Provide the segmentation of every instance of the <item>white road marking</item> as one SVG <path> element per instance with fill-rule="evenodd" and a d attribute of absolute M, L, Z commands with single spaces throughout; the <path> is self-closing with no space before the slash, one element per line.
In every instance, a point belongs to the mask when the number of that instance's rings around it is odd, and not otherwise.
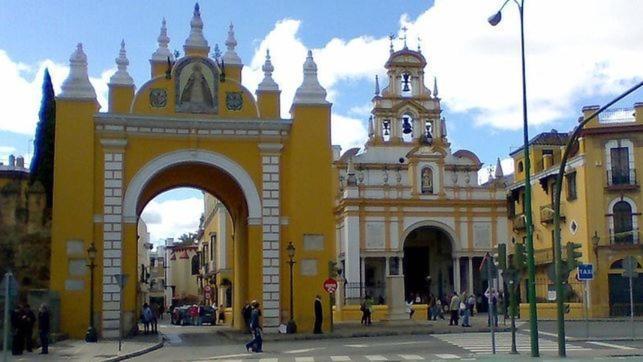
<path fill-rule="evenodd" d="M 314 362 L 314 358 L 312 357 L 295 357 L 295 361 L 298 362 Z"/>
<path fill-rule="evenodd" d="M 369 346 L 365 344 L 351 344 L 349 345 L 345 345 L 346 347 L 361 348 L 366 348 Z"/>
<path fill-rule="evenodd" d="M 381 355 L 366 355 L 365 358 L 366 358 L 370 361 L 386 361 L 387 359 L 387 358 Z"/>
<path fill-rule="evenodd" d="M 218 360 L 219 359 L 225 359 L 239 357 L 244 357 L 253 355 L 250 353 L 243 353 L 241 354 L 234 354 L 228 355 L 214 356 L 210 358 L 211 360 L 214 359 Z"/>
<path fill-rule="evenodd" d="M 458 355 L 452 354 L 436 354 L 436 358 L 437 357 L 441 359 L 458 359 L 459 357 Z"/>
<path fill-rule="evenodd" d="M 342 362 L 349 361 L 351 360 L 349 356 L 330 356 L 331 360 L 331 361 L 336 362 Z"/>
<path fill-rule="evenodd" d="M 600 346 L 612 348 L 626 350 L 633 350 L 636 349 L 628 346 L 626 346 L 618 345 L 609 343 L 593 341 L 589 341 L 586 343 L 591 344 L 592 344 Z"/>
<path fill-rule="evenodd" d="M 309 352 L 320 349 L 323 349 L 321 348 L 309 348 L 307 349 L 303 349 L 295 350 L 285 351 L 282 353 L 293 354 Z"/>
<path fill-rule="evenodd" d="M 278 362 L 278 358 L 263 358 L 258 361 L 262 362 Z"/>
<path fill-rule="evenodd" d="M 401 354 L 399 355 L 402 359 L 407 360 L 423 360 L 424 358 L 418 355 L 411 355 Z"/>

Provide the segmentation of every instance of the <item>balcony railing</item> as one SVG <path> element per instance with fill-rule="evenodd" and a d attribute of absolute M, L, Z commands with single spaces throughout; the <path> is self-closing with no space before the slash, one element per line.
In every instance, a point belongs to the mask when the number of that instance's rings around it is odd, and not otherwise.
<path fill-rule="evenodd" d="M 614 230 L 610 229 L 610 244 L 613 245 L 636 244 L 640 243 L 639 242 L 639 230 L 635 229 L 628 231 L 615 232 Z"/>
<path fill-rule="evenodd" d="M 516 230 L 525 230 L 526 228 L 526 222 L 525 215 L 523 214 L 518 214 L 514 216 L 513 221 L 513 229 Z"/>
<path fill-rule="evenodd" d="M 609 188 L 638 187 L 638 183 L 636 169 L 629 169 L 620 171 L 608 170 L 606 171 L 607 179 L 607 187 Z"/>
<path fill-rule="evenodd" d="M 554 215 L 553 205 L 551 204 L 547 204 L 549 205 L 544 205 L 540 207 L 540 222 L 543 223 L 553 223 Z M 565 219 L 565 217 L 561 209 L 560 216 L 561 221 Z"/>

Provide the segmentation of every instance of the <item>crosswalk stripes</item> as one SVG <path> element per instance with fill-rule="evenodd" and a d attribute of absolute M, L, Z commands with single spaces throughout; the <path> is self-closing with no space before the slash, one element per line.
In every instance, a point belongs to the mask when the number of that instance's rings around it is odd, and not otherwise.
<path fill-rule="evenodd" d="M 464 356 L 459 356 L 455 354 L 448 354 L 434 354 L 426 355 L 408 354 L 374 355 L 356 355 L 318 356 L 304 356 L 272 358 L 246 359 L 246 354 L 213 357 L 203 360 L 197 360 L 197 362 L 215 361 L 218 362 L 247 362 L 252 361 L 257 362 L 294 362 L 321 362 L 325 362 L 329 360 L 333 362 L 370 361 L 368 362 L 395 361 L 427 361 L 440 360 L 463 359 Z"/>
<path fill-rule="evenodd" d="M 456 334 L 435 335 L 435 337 L 445 342 L 470 351 L 477 354 L 491 354 L 492 350 L 490 333 L 458 333 Z M 511 333 L 507 332 L 496 333 L 496 352 L 509 352 L 511 349 Z M 518 333 L 516 336 L 516 347 L 519 352 L 525 352 L 530 351 L 530 343 L 529 336 Z M 558 347 L 557 342 L 547 339 L 539 338 L 539 347 L 540 351 L 557 351 Z M 566 347 L 568 351 L 583 351 L 590 350 L 589 348 L 567 343 Z"/>

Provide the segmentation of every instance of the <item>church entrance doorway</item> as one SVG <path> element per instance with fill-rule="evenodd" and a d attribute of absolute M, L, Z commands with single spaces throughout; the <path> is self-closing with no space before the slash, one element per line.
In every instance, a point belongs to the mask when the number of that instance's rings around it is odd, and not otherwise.
<path fill-rule="evenodd" d="M 437 297 L 443 297 L 454 289 L 452 256 L 453 252 L 449 235 L 439 227 L 425 226 L 416 229 L 409 233 L 404 242 L 404 259 L 403 263 L 405 294 L 406 299 L 411 298 L 415 299 L 419 296 L 422 303 L 426 303 L 430 294 Z"/>

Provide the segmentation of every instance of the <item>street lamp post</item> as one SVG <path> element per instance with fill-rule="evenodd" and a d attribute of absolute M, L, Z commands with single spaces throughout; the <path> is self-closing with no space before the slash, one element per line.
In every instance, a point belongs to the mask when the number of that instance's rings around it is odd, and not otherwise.
<path fill-rule="evenodd" d="M 527 99 L 526 90 L 525 52 L 524 39 L 524 0 L 513 0 L 518 7 L 520 18 L 521 51 L 522 69 L 523 127 L 523 147 L 524 157 L 525 187 L 524 212 L 526 224 L 526 244 L 527 258 L 528 280 L 527 288 L 529 303 L 531 352 L 532 357 L 539 357 L 538 337 L 537 312 L 535 282 L 535 266 L 533 240 L 531 198 L 530 163 L 529 148 L 528 125 Z M 504 7 L 510 0 L 506 0 L 496 14 L 488 18 L 488 22 L 494 27 L 500 22 L 502 17 L 501 12 Z"/>
<path fill-rule="evenodd" d="M 565 338 L 564 317 L 563 282 L 562 278 L 563 274 L 563 266 L 561 248 L 560 217 L 560 198 L 562 187 L 562 182 L 565 172 L 566 164 L 575 143 L 579 138 L 583 127 L 605 110 L 631 93 L 643 86 L 643 81 L 642 81 L 597 110 L 578 124 L 570 136 L 561 159 L 559 171 L 556 177 L 554 195 L 554 256 L 556 271 L 556 275 L 557 317 L 558 332 L 557 335 L 559 356 L 563 357 L 566 355 Z M 597 256 L 597 250 L 600 239 L 596 232 L 592 240 L 594 247 L 594 251 Z"/>
<path fill-rule="evenodd" d="M 97 253 L 97 250 L 93 242 L 92 242 L 87 250 L 88 266 L 90 270 L 90 291 L 89 326 L 85 338 L 85 342 L 97 342 L 97 333 L 94 326 L 94 310 L 93 306 L 94 302 L 94 269 L 96 266 L 95 261 Z"/>
<path fill-rule="evenodd" d="M 287 324 L 287 333 L 296 333 L 297 328 L 296 324 L 294 320 L 294 306 L 293 302 L 294 298 L 293 279 L 293 267 L 296 262 L 294 261 L 295 251 L 295 246 L 290 241 L 286 249 L 288 256 L 289 260 L 287 262 L 290 268 L 290 318 Z"/>

